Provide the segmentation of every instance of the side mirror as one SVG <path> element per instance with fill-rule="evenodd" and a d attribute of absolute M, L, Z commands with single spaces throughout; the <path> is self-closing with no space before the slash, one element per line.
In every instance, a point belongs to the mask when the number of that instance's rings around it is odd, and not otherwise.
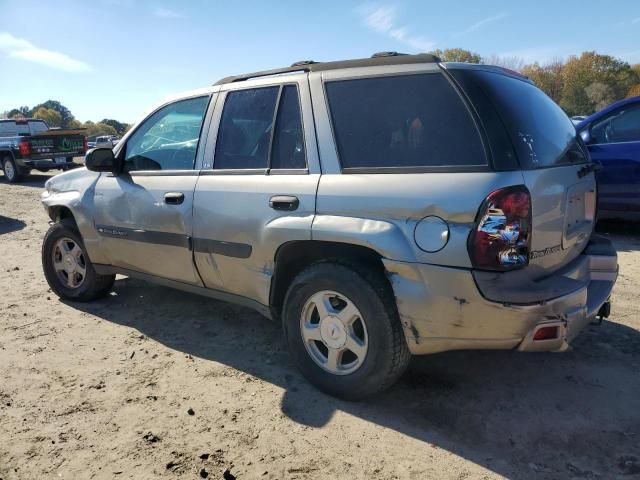
<path fill-rule="evenodd" d="M 110 172 L 116 175 L 120 172 L 120 166 L 118 161 L 114 155 L 111 148 L 95 148 L 87 152 L 85 159 L 85 165 L 88 170 L 98 172 Z"/>
<path fill-rule="evenodd" d="M 580 135 L 585 144 L 589 144 L 591 140 L 591 137 L 589 127 L 588 127 L 580 131 Z"/>

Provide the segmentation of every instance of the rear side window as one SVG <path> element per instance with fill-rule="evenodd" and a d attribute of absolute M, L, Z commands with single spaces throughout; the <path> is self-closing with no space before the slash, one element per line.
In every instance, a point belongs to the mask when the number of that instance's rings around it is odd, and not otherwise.
<path fill-rule="evenodd" d="M 478 84 L 484 93 L 495 107 L 509 135 L 523 169 L 532 169 L 586 162 L 588 159 L 578 139 L 574 126 L 563 110 L 536 86 L 525 81 L 498 73 L 478 70 L 460 70 L 452 72 L 454 76 L 472 76 L 470 80 Z"/>
<path fill-rule="evenodd" d="M 272 169 L 302 169 L 306 168 L 306 164 L 303 129 L 300 112 L 300 103 L 297 88 L 289 84 L 282 89 L 273 142 L 270 167 Z"/>
<path fill-rule="evenodd" d="M 467 108 L 446 78 L 441 73 L 431 74 L 419 74 L 326 82 L 326 89 L 340 161 L 343 168 L 358 168 L 479 166 L 486 165 L 486 158 L 479 134 Z"/>
<path fill-rule="evenodd" d="M 227 94 L 220 125 L 214 161 L 214 169 L 306 169 L 306 159 L 298 90 L 295 85 L 285 85 L 281 87 L 267 87 L 234 91 Z"/>
<path fill-rule="evenodd" d="M 29 121 L 28 123 L 30 132 L 32 135 L 36 135 L 43 132 L 48 131 L 48 127 L 46 123 L 42 121 Z"/>

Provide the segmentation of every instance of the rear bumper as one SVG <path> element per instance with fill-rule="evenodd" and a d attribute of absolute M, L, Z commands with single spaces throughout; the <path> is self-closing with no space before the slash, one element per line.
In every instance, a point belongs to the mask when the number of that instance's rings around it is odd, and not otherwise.
<path fill-rule="evenodd" d="M 409 348 L 413 354 L 425 354 L 458 349 L 508 349 L 517 348 L 524 351 L 556 351 L 566 349 L 570 341 L 595 317 L 602 306 L 608 301 L 617 277 L 617 255 L 608 239 L 595 237 L 582 254 L 561 271 L 541 281 L 542 287 L 527 303 L 509 302 L 505 296 L 498 301 L 487 298 L 470 270 L 384 260 L 392 284 Z M 535 333 L 541 326 L 559 326 L 557 338 L 550 340 L 533 340 Z M 554 284 L 553 293 L 547 288 L 547 284 Z M 549 294 L 543 299 L 541 291 Z"/>
<path fill-rule="evenodd" d="M 77 167 L 79 165 L 73 162 L 73 157 L 64 157 L 68 160 L 64 163 L 57 163 L 52 159 L 18 159 L 16 160 L 19 166 L 30 169 L 40 169 L 44 170 L 57 169 L 68 169 Z"/>

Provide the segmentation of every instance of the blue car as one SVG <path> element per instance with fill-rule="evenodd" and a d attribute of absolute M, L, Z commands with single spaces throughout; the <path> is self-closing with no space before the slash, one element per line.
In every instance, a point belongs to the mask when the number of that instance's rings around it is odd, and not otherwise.
<path fill-rule="evenodd" d="M 606 219 L 640 220 L 640 95 L 616 102 L 586 118 L 575 127 L 587 145 L 591 156 L 594 161 L 601 164 L 602 168 L 596 174 L 598 185 L 598 218 Z"/>

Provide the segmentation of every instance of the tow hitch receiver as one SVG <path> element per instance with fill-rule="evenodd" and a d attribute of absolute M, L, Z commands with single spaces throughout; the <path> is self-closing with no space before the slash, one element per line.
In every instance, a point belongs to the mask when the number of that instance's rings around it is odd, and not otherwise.
<path fill-rule="evenodd" d="M 597 325 L 601 325 L 602 321 L 610 316 L 611 306 L 611 302 L 612 301 L 608 300 L 601 306 L 597 314 L 595 320 L 590 324 Z"/>

